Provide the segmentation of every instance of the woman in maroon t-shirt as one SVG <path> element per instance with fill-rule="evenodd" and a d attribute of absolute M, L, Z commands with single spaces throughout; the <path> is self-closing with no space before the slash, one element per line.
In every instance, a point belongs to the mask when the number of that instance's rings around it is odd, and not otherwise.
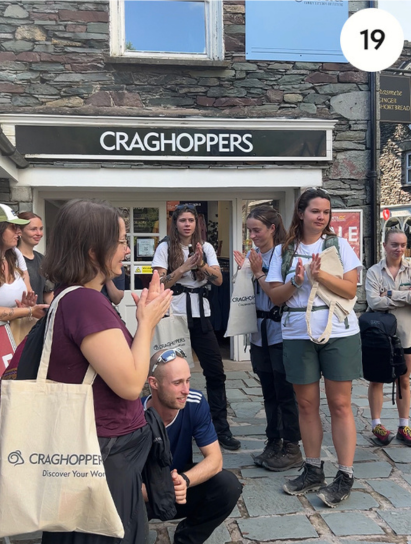
<path fill-rule="evenodd" d="M 44 274 L 59 287 L 55 292 L 56 296 L 66 287 L 79 284 L 83 288 L 72 291 L 62 298 L 56 313 L 48 379 L 66 383 L 81 383 L 90 363 L 97 374 L 93 388 L 97 432 L 105 464 L 107 481 L 125 530 L 125 541 L 135 544 L 145 542 L 147 518 L 141 491 L 141 473 L 151 446 L 151 432 L 146 424 L 140 397 L 149 370 L 150 346 L 153 330 L 170 305 L 172 292 L 160 285 L 158 274 L 154 274 L 149 289 L 143 291 L 140 298 L 133 294 L 137 307 L 138 330 L 133 338 L 110 303 L 100 291 L 106 281 L 121 273 L 122 263 L 130 252 L 127 241 L 125 223 L 118 210 L 105 203 L 85 200 L 73 200 L 60 208 L 43 263 Z M 110 544 L 119 540 L 107 537 L 74 532 L 70 533 L 43 533 L 42 544 Z"/>

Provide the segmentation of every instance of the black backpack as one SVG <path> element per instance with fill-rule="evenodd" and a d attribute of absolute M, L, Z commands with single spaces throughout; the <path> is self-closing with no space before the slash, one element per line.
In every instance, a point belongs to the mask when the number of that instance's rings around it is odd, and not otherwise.
<path fill-rule="evenodd" d="M 394 403 L 394 385 L 396 380 L 398 380 L 398 388 L 401 399 L 401 393 L 399 385 L 399 377 L 406 373 L 407 369 L 404 356 L 404 352 L 399 339 L 396 335 L 397 329 L 397 321 L 394 314 L 386 312 L 378 312 L 368 311 L 360 316 L 359 323 L 362 345 L 362 354 L 363 374 L 365 379 L 372 382 L 385 383 L 393 383 L 393 405 Z"/>

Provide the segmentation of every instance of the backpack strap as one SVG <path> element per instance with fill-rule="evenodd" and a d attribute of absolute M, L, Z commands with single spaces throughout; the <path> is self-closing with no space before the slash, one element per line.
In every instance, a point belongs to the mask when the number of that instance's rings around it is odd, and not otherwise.
<path fill-rule="evenodd" d="M 339 258 L 342 264 L 342 261 L 340 251 L 339 240 L 337 235 L 327 235 L 324 241 L 322 249 L 323 251 L 328 248 L 333 246 L 336 248 Z"/>
<path fill-rule="evenodd" d="M 286 249 L 282 256 L 281 275 L 282 273 L 283 282 L 285 283 L 286 278 L 291 268 L 292 261 L 294 257 L 295 251 L 294 244 L 290 244 Z"/>

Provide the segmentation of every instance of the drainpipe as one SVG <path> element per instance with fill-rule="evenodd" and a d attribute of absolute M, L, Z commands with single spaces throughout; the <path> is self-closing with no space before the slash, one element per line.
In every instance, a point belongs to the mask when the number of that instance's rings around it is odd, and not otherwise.
<path fill-rule="evenodd" d="M 11 143 L 4 133 L 0 127 L 0 151 L 1 155 L 9 157 L 14 163 L 18 168 L 22 169 L 26 168 L 30 165 L 25 158 Z"/>
<path fill-rule="evenodd" d="M 379 216 L 378 177 L 378 144 L 377 137 L 379 133 L 378 129 L 377 110 L 377 72 L 371 72 L 369 77 L 370 83 L 370 168 L 368 176 L 368 183 L 370 195 L 370 203 L 371 207 L 370 214 L 372 241 L 370 255 L 370 262 L 366 264 L 367 269 L 378 261 L 378 251 L 380 239 Z M 369 0 L 369 8 L 375 8 L 376 4 L 375 0 Z"/>

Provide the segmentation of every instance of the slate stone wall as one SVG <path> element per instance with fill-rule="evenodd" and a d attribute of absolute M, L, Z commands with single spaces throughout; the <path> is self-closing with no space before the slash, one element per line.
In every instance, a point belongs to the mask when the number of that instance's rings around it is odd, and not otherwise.
<path fill-rule="evenodd" d="M 109 1 L 17 1 L 3 0 L 0 5 L 0 113 L 148 116 L 195 116 L 229 118 L 315 118 L 337 120 L 333 143 L 334 155 L 332 164 L 318 164 L 323 170 L 324 187 L 330 192 L 336 207 L 361 207 L 365 212 L 365 247 L 368 252 L 372 229 L 369 224 L 369 198 L 366 183 L 369 166 L 369 98 L 368 75 L 347 64 L 304 62 L 250 62 L 245 60 L 245 6 L 242 0 L 224 1 L 226 67 L 203 67 L 178 64 L 171 66 L 139 64 L 116 64 L 109 61 Z M 350 4 L 352 11 L 366 6 L 366 2 L 357 1 Z M 310 162 L 296 164 L 300 169 L 314 164 Z M 191 166 L 185 163 L 179 166 L 186 168 Z"/>

